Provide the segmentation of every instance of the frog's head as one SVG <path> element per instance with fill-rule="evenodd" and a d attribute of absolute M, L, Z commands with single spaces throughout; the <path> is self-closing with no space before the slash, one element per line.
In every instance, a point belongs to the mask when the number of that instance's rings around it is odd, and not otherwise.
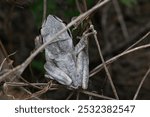
<path fill-rule="evenodd" d="M 66 28 L 66 26 L 63 22 L 62 20 L 55 16 L 51 15 L 50 14 L 44 22 L 43 22 L 41 30 L 41 34 L 43 38 L 43 42 L 46 42 L 53 36 L 57 33 L 64 28 Z M 69 29 L 68 30 L 64 32 L 64 33 L 58 36 L 56 41 L 63 40 L 71 39 L 72 37 L 72 36 Z"/>
<path fill-rule="evenodd" d="M 42 25 L 41 32 L 42 37 L 51 36 L 52 36 L 58 32 L 65 27 L 65 25 L 62 20 L 55 16 L 51 15 L 49 15 L 45 21 L 44 21 Z"/>

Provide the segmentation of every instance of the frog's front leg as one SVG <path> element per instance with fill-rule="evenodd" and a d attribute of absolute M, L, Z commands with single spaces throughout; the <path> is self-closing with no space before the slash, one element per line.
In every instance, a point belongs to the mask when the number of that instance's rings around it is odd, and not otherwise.
<path fill-rule="evenodd" d="M 80 87 L 81 85 L 83 89 L 87 89 L 88 88 L 89 74 L 89 64 L 88 49 L 88 42 L 87 40 L 88 36 L 95 34 L 96 34 L 96 33 L 95 29 L 93 32 L 92 28 L 93 30 L 93 25 L 92 25 L 84 32 L 82 37 L 78 44 L 77 44 L 75 48 L 75 52 L 77 57 L 77 80 L 80 81 Z M 92 30 L 92 32 L 88 32 L 90 31 Z"/>
<path fill-rule="evenodd" d="M 88 43 L 86 38 L 82 38 L 75 48 L 76 52 L 78 52 L 77 55 L 77 64 L 76 62 L 77 66 L 77 79 L 80 83 L 80 87 L 81 85 L 83 89 L 87 89 L 88 85 L 89 75 L 89 63 L 88 50 L 87 43 Z"/>
<path fill-rule="evenodd" d="M 70 86 L 72 82 L 71 78 L 64 72 L 59 68 L 55 65 L 53 61 L 47 61 L 44 66 L 45 69 L 47 73 L 46 73 L 45 77 L 49 78 L 54 79 L 60 83 L 65 85 Z"/>

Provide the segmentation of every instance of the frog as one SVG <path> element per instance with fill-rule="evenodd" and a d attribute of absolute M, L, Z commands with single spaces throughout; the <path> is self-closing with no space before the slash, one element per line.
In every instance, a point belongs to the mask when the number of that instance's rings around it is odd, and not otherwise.
<path fill-rule="evenodd" d="M 80 89 L 78 88 L 86 89 L 88 88 L 89 76 L 89 65 L 88 46 L 88 42 L 86 36 L 82 36 L 77 44 L 74 46 L 73 42 L 73 38 L 70 29 L 68 29 L 54 39 L 50 44 L 45 47 L 45 59 L 46 61 L 44 65 L 44 68 L 46 72 L 45 75 L 46 78 L 49 78 L 55 80 L 59 83 L 68 87 L 68 88 L 75 89 Z M 44 43 L 48 42 L 51 37 L 52 37 L 61 30 L 66 27 L 66 25 L 61 19 L 56 16 L 50 14 L 45 20 L 42 25 L 40 32 L 41 32 L 42 43 Z"/>

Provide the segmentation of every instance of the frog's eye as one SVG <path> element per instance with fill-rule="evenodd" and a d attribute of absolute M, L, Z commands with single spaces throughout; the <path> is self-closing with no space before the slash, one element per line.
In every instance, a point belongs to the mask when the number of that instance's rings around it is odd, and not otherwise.
<path fill-rule="evenodd" d="M 57 20 L 61 22 L 64 22 L 62 20 L 57 17 L 58 16 L 53 15 L 53 17 Z"/>

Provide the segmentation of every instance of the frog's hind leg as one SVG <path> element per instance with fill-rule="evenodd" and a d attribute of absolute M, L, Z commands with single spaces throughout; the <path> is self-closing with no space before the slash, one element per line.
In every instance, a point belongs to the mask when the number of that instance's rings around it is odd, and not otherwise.
<path fill-rule="evenodd" d="M 80 87 L 81 85 L 83 89 L 87 89 L 88 85 L 89 75 L 89 59 L 87 49 L 87 47 L 86 47 L 80 51 L 77 56 L 77 80 L 79 81 L 80 85 Z"/>
<path fill-rule="evenodd" d="M 88 35 L 84 36 L 82 36 L 79 42 L 75 47 L 75 51 L 77 58 L 77 79 L 82 87 L 83 89 L 87 89 L 88 88 L 89 72 L 89 64 L 88 49 L 88 44 L 87 37 Z"/>
<path fill-rule="evenodd" d="M 44 66 L 45 69 L 47 73 L 46 72 L 45 77 L 54 79 L 60 83 L 68 86 L 71 85 L 72 81 L 70 77 L 59 68 L 52 62 L 49 62 L 47 61 Z"/>

